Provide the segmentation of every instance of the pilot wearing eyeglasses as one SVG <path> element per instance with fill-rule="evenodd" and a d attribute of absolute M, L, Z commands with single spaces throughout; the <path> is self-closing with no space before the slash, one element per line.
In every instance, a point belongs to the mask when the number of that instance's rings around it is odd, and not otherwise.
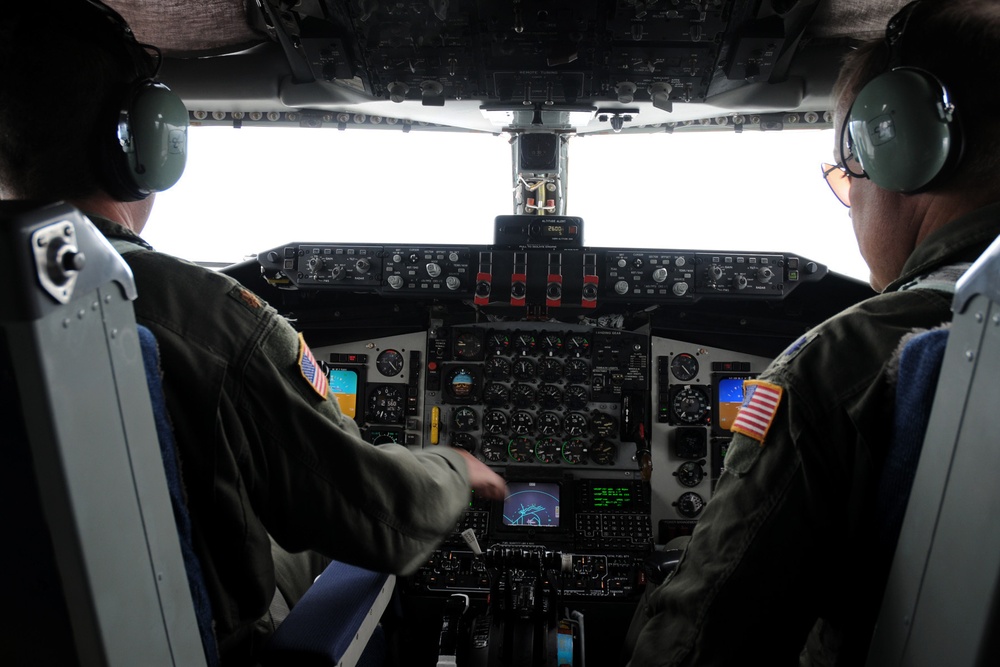
<path fill-rule="evenodd" d="M 758 379 L 747 382 L 744 402 L 733 423 L 734 437 L 725 457 L 725 469 L 678 566 L 662 585 L 648 588 L 634 616 L 626 643 L 628 666 L 763 664 L 864 665 L 907 498 L 896 491 L 881 512 L 879 484 L 892 435 L 899 348 L 906 335 L 949 323 L 955 281 L 1000 233 L 1000 88 L 984 85 L 978 72 L 1000 66 L 1000 8 L 994 0 L 923 0 L 908 4 L 888 22 L 885 38 L 862 45 L 845 60 L 835 90 L 836 163 L 822 166 L 825 179 L 849 213 L 877 295 L 839 314 L 796 340 Z"/>

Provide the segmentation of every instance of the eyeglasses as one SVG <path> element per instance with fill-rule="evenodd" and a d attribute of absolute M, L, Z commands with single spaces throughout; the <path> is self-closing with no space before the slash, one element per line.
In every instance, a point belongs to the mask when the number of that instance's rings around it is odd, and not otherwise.
<path fill-rule="evenodd" d="M 836 164 L 822 163 L 821 166 L 824 179 L 833 193 L 842 204 L 850 209 L 850 188 L 852 175 L 842 161 Z"/>

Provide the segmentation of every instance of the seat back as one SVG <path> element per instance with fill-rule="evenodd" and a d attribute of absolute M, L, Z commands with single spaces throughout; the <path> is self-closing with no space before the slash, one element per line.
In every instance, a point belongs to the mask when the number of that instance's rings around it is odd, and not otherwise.
<path fill-rule="evenodd" d="M 0 201 L 0 286 L 0 369 L 4 395 L 4 418 L 13 436 L 4 439 L 4 514 L 19 518 L 24 534 L 8 533 L 16 547 L 4 549 L 5 573 L 13 580 L 15 621 L 3 623 L 4 652 L 18 664 L 51 664 L 69 657 L 73 662 L 90 665 L 206 665 L 164 474 L 132 305 L 136 292 L 129 268 L 90 221 L 69 205 L 39 207 Z M 21 538 L 31 547 L 18 549 Z"/>
<path fill-rule="evenodd" d="M 954 314 L 932 407 L 867 664 L 872 667 L 942 665 L 971 666 L 1000 664 L 1000 634 L 996 633 L 1000 595 L 1000 485 L 996 480 L 1000 467 L 997 414 L 1000 403 L 1000 239 L 987 250 L 958 283 L 953 306 Z"/>

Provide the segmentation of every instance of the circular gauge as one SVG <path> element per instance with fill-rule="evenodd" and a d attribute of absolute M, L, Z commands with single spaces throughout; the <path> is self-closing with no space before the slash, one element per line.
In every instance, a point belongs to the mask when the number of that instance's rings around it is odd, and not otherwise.
<path fill-rule="evenodd" d="M 563 337 L 559 334 L 555 333 L 547 333 L 541 336 L 540 345 L 539 343 L 542 353 L 550 356 L 560 354 L 562 353 L 564 345 Z"/>
<path fill-rule="evenodd" d="M 381 375 L 388 377 L 392 377 L 397 375 L 402 371 L 404 362 L 403 356 L 399 351 L 392 349 L 386 349 L 379 353 L 376 359 L 376 368 Z"/>
<path fill-rule="evenodd" d="M 514 434 L 521 435 L 528 435 L 532 433 L 535 425 L 533 416 L 529 413 L 524 411 L 517 411 L 511 416 L 510 425 L 510 429 Z"/>
<path fill-rule="evenodd" d="M 516 437 L 509 442 L 508 449 L 508 454 L 514 461 L 522 463 L 530 461 L 534 458 L 534 447 L 530 438 L 524 437 Z"/>
<path fill-rule="evenodd" d="M 468 407 L 458 407 L 453 414 L 453 426 L 459 431 L 470 431 L 477 429 L 478 417 L 474 409 Z"/>
<path fill-rule="evenodd" d="M 499 407 L 507 404 L 509 397 L 509 390 L 505 385 L 495 382 L 491 382 L 486 385 L 483 394 L 483 401 L 488 405 L 494 407 Z"/>
<path fill-rule="evenodd" d="M 365 439 L 375 445 L 388 444 L 394 443 L 399 444 L 402 438 L 402 434 L 396 429 L 367 429 Z"/>
<path fill-rule="evenodd" d="M 700 462 L 688 461 L 681 465 L 674 474 L 680 484 L 686 487 L 695 487 L 702 481 L 705 476 L 705 472 Z"/>
<path fill-rule="evenodd" d="M 507 440 L 495 435 L 484 437 L 481 452 L 482 456 L 487 460 L 493 462 L 501 462 L 506 461 L 508 446 Z"/>
<path fill-rule="evenodd" d="M 612 437 L 617 429 L 618 425 L 617 419 L 605 413 L 595 411 L 591 418 L 591 426 L 594 434 L 601 438 L 607 438 Z"/>
<path fill-rule="evenodd" d="M 555 385 L 548 384 L 540 386 L 536 394 L 537 399 L 541 406 L 546 409 L 552 409 L 558 407 L 562 401 L 562 391 Z"/>
<path fill-rule="evenodd" d="M 686 492 L 680 496 L 678 500 L 674 503 L 678 513 L 683 516 L 689 518 L 694 518 L 700 513 L 705 504 L 703 498 L 698 494 L 694 492 Z"/>
<path fill-rule="evenodd" d="M 488 410 L 483 417 L 483 427 L 485 431 L 491 434 L 502 434 L 507 432 L 509 424 L 508 416 L 503 412 L 498 410 Z"/>
<path fill-rule="evenodd" d="M 489 333 L 486 344 L 488 351 L 492 354 L 504 354 L 509 351 L 511 342 L 510 337 L 507 333 L 496 331 Z"/>
<path fill-rule="evenodd" d="M 585 407 L 589 399 L 589 394 L 587 388 L 577 385 L 572 385 L 567 387 L 564 393 L 564 398 L 569 408 L 575 410 L 581 409 Z"/>
<path fill-rule="evenodd" d="M 615 444 L 607 440 L 600 439 L 596 441 L 594 445 L 590 447 L 590 454 L 595 463 L 602 465 L 613 465 L 617 458 L 618 450 Z"/>
<path fill-rule="evenodd" d="M 670 363 L 670 369 L 672 374 L 679 380 L 686 382 L 696 377 L 699 371 L 699 362 L 694 356 L 688 353 L 682 353 L 675 356 Z"/>
<path fill-rule="evenodd" d="M 460 448 L 474 454 L 476 447 L 476 438 L 471 433 L 463 432 L 453 434 L 451 441 L 451 446 Z"/>
<path fill-rule="evenodd" d="M 454 355 L 456 359 L 467 360 L 480 359 L 483 348 L 483 343 L 481 337 L 478 332 L 466 331 L 457 334 L 454 340 Z"/>
<path fill-rule="evenodd" d="M 588 337 L 582 334 L 573 334 L 567 339 L 565 347 L 568 353 L 572 354 L 573 356 L 582 357 L 588 356 L 590 348 L 590 341 Z"/>
<path fill-rule="evenodd" d="M 577 465 L 584 462 L 587 454 L 587 445 L 583 440 L 577 439 L 572 439 L 563 444 L 562 449 L 562 458 L 569 464 Z"/>
<path fill-rule="evenodd" d="M 586 382 L 590 375 L 590 369 L 587 363 L 581 359 L 572 359 L 567 362 L 565 373 L 567 378 L 570 382 L 579 383 Z"/>
<path fill-rule="evenodd" d="M 708 397 L 698 388 L 690 387 L 685 387 L 675 394 L 671 403 L 671 407 L 675 418 L 682 422 L 691 424 L 703 422 L 709 411 Z"/>
<path fill-rule="evenodd" d="M 405 398 L 402 385 L 393 385 L 387 384 L 376 386 L 369 396 L 367 410 L 367 419 L 370 423 L 393 424 L 402 423 L 405 410 Z"/>
<path fill-rule="evenodd" d="M 537 441 L 535 448 L 535 454 L 537 459 L 543 463 L 549 464 L 558 462 L 561 454 L 562 446 L 560 442 L 554 438 L 544 438 Z"/>
<path fill-rule="evenodd" d="M 515 406 L 521 408 L 531 407 L 535 402 L 535 391 L 530 385 L 524 384 L 515 384 L 511 391 L 511 399 Z"/>
<path fill-rule="evenodd" d="M 573 437 L 578 437 L 586 434 L 588 423 L 587 419 L 584 414 L 577 412 L 572 412 L 566 415 L 564 422 L 564 427 L 567 434 Z"/>
<path fill-rule="evenodd" d="M 509 361 L 502 357 L 492 357 L 485 363 L 484 368 L 485 375 L 490 379 L 499 380 L 507 380 L 511 374 L 511 365 Z"/>
<path fill-rule="evenodd" d="M 536 374 L 536 367 L 534 362 L 525 358 L 520 358 L 515 360 L 512 366 L 512 372 L 514 377 L 519 380 L 530 380 L 534 378 Z"/>
<path fill-rule="evenodd" d="M 448 394 L 452 399 L 462 402 L 467 402 L 475 399 L 478 388 L 478 380 L 474 370 L 464 367 L 458 367 L 453 369 L 447 374 L 446 379 L 445 387 Z"/>
<path fill-rule="evenodd" d="M 542 380 L 546 382 L 557 382 L 563 377 L 563 368 L 561 362 L 556 359 L 550 357 L 542 360 L 539 365 L 539 373 Z"/>
<path fill-rule="evenodd" d="M 549 411 L 540 413 L 537 422 L 538 432 L 543 435 L 548 436 L 555 436 L 560 432 L 561 426 L 561 419 L 557 413 Z"/>
<path fill-rule="evenodd" d="M 521 355 L 528 355 L 534 353 L 537 347 L 537 341 L 535 335 L 529 332 L 519 332 L 515 334 L 513 341 L 513 345 L 516 352 Z"/>

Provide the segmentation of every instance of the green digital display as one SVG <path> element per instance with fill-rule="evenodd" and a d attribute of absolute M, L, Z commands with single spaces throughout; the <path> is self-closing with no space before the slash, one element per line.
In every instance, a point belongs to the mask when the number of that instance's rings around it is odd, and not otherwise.
<path fill-rule="evenodd" d="M 632 486 L 622 485 L 609 485 L 607 486 L 595 486 L 590 489 L 592 507 L 596 510 L 607 509 L 625 509 L 631 507 L 634 501 Z"/>

